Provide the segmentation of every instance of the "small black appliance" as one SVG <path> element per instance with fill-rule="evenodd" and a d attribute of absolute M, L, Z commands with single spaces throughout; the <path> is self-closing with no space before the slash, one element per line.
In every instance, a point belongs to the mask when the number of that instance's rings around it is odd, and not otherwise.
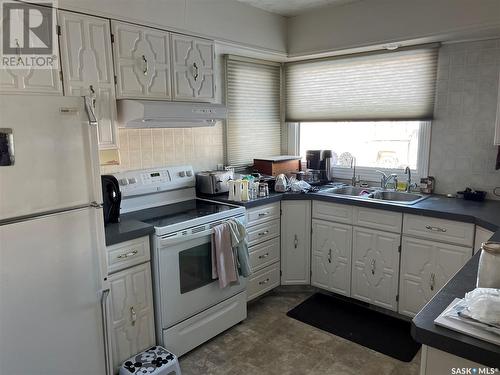
<path fill-rule="evenodd" d="M 121 194 L 119 187 L 119 183 L 115 177 L 111 175 L 102 175 L 101 178 L 102 187 L 103 203 L 104 224 L 105 226 L 109 223 L 118 223 L 120 214 Z"/>

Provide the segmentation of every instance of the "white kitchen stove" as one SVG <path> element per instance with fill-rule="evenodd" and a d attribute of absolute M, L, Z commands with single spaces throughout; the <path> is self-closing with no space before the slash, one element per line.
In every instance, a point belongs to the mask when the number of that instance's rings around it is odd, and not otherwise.
<path fill-rule="evenodd" d="M 196 198 L 194 172 L 191 166 L 180 166 L 124 172 L 116 174 L 122 195 L 121 214 L 123 220 L 132 219 L 151 224 L 156 228 L 152 240 L 152 265 L 157 342 L 178 357 L 246 318 L 246 278 L 240 277 L 239 283 L 220 290 L 218 282 L 212 278 L 211 236 L 213 227 L 232 217 L 245 223 L 245 208 Z"/>

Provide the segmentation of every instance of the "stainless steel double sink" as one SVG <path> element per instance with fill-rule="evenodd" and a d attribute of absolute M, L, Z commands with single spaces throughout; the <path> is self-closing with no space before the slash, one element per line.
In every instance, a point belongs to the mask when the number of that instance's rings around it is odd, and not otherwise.
<path fill-rule="evenodd" d="M 380 201 L 391 203 L 396 203 L 400 204 L 411 205 L 421 201 L 428 197 L 418 193 L 385 190 L 374 188 L 367 188 L 351 186 L 341 186 L 343 187 L 338 187 L 323 189 L 320 193 L 329 195 L 340 196 L 345 196 L 362 199 Z"/>

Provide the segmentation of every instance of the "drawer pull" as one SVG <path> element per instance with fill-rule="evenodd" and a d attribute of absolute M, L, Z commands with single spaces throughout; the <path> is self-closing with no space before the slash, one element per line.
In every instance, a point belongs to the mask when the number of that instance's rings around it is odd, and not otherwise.
<path fill-rule="evenodd" d="M 137 318 L 137 315 L 133 306 L 131 307 L 130 308 L 130 317 L 132 326 L 134 326 L 136 322 Z"/>
<path fill-rule="evenodd" d="M 375 274 L 376 264 L 376 260 L 374 259 L 372 259 L 371 264 L 371 272 L 373 276 Z"/>
<path fill-rule="evenodd" d="M 329 249 L 328 256 L 328 263 L 332 263 L 332 249 Z"/>
<path fill-rule="evenodd" d="M 432 273 L 431 272 L 429 284 L 431 292 L 432 291 L 434 291 L 435 287 L 435 275 L 436 274 Z"/>
<path fill-rule="evenodd" d="M 132 257 L 138 254 L 138 251 L 136 250 L 134 250 L 128 253 L 121 254 L 116 257 L 119 259 L 126 259 L 130 257 Z"/>
<path fill-rule="evenodd" d="M 425 228 L 431 231 L 436 232 L 441 232 L 443 233 L 447 231 L 447 229 L 433 226 L 427 225 Z"/>
<path fill-rule="evenodd" d="M 270 280 L 268 277 L 266 280 L 262 281 L 259 282 L 259 285 L 263 285 L 267 284 Z"/>
<path fill-rule="evenodd" d="M 261 259 L 264 259 L 268 257 L 269 255 L 269 253 L 267 253 L 265 254 L 261 255 L 257 258 Z"/>
<path fill-rule="evenodd" d="M 298 238 L 296 234 L 295 233 L 294 240 L 294 248 L 297 249 L 298 245 Z"/>
<path fill-rule="evenodd" d="M 269 230 L 265 230 L 264 232 L 260 232 L 259 231 L 258 236 L 263 236 L 269 234 Z"/>
<path fill-rule="evenodd" d="M 268 215 L 270 213 L 268 212 L 262 212 L 264 213 L 260 213 L 259 212 L 258 217 L 263 217 Z"/>

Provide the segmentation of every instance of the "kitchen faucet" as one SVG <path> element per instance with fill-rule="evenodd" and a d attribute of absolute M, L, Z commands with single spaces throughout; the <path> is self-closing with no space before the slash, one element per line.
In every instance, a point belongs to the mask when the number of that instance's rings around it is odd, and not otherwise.
<path fill-rule="evenodd" d="M 352 186 L 356 186 L 360 181 L 359 175 L 357 178 L 356 175 L 356 159 L 357 158 L 353 157 L 351 159 L 351 167 L 353 170 L 353 175 L 351 179 L 351 182 Z"/>
<path fill-rule="evenodd" d="M 411 171 L 409 166 L 408 165 L 405 169 L 405 174 L 409 175 L 408 176 L 406 190 L 406 192 L 411 192 L 411 184 L 412 186 L 411 177 Z"/>
<path fill-rule="evenodd" d="M 387 175 L 383 172 L 379 170 L 378 170 L 375 172 L 382 174 L 381 181 L 381 188 L 383 189 L 387 189 L 388 182 L 389 183 L 392 179 L 394 182 L 394 190 L 397 190 L 398 179 L 398 175 L 393 173 L 394 174 Z"/>

